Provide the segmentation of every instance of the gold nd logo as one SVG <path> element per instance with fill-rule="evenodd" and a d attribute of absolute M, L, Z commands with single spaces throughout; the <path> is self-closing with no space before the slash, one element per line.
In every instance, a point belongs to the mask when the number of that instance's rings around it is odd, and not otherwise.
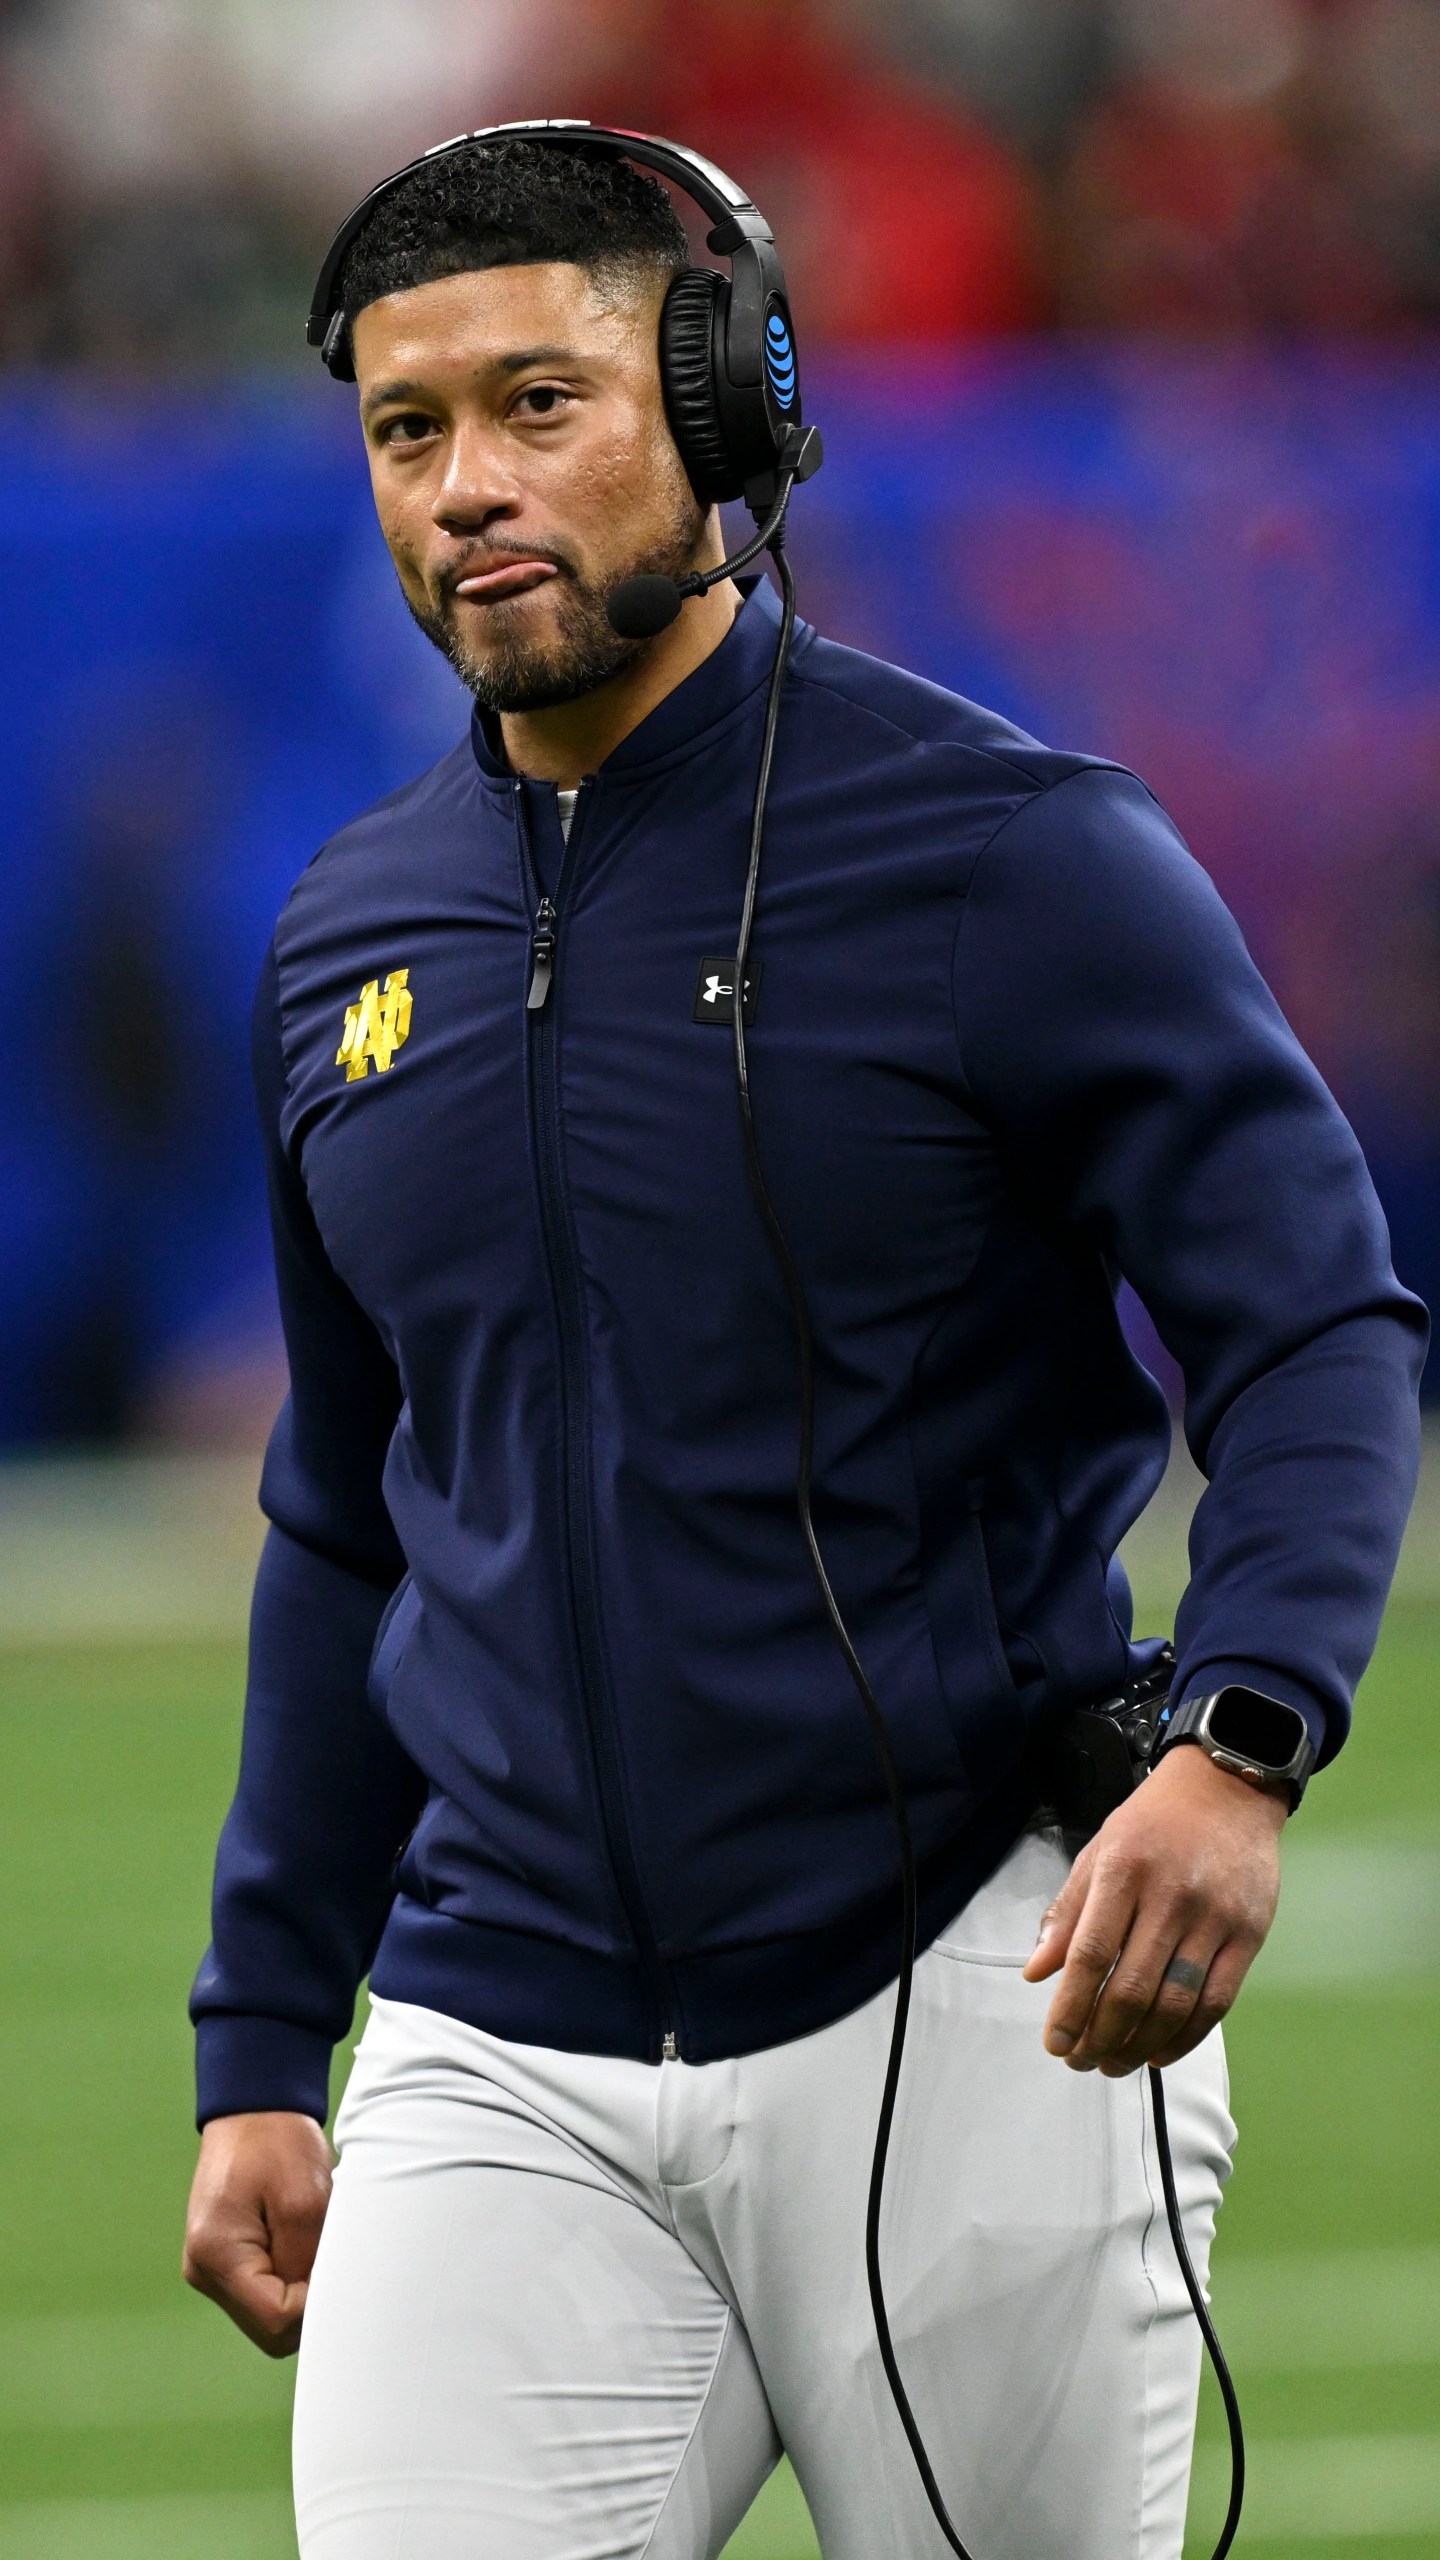
<path fill-rule="evenodd" d="M 357 1003 L 347 1008 L 343 1036 L 335 1064 L 346 1066 L 348 1082 L 366 1077 L 371 1057 L 380 1073 L 389 1071 L 396 1051 L 408 1038 L 413 1002 L 408 986 L 408 968 L 389 973 L 382 998 L 377 979 L 364 985 Z"/>

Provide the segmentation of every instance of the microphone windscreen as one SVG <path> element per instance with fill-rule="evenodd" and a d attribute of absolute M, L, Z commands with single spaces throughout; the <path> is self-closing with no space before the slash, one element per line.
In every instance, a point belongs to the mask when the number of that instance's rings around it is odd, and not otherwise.
<path fill-rule="evenodd" d="M 641 574 L 622 581 L 608 601 L 606 609 L 610 625 L 623 637 L 638 640 L 654 636 L 671 624 L 677 616 L 684 600 L 679 586 L 673 578 L 659 574 Z"/>

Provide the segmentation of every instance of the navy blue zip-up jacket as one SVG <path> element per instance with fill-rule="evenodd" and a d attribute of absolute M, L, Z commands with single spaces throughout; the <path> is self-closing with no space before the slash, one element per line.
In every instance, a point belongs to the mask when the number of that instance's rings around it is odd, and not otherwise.
<path fill-rule="evenodd" d="M 792 1322 L 745 1174 L 729 1028 L 705 1014 L 705 980 L 734 944 L 777 607 L 758 585 L 723 643 L 584 784 L 564 858 L 554 790 L 513 777 L 490 726 L 327 844 L 281 917 L 257 1010 L 257 1058 L 292 1389 L 268 1453 L 242 1769 L 218 1858 L 213 1943 L 196 1983 L 201 2117 L 260 2107 L 325 2113 L 328 2060 L 368 1967 L 375 1990 L 552 2048 L 704 2060 L 790 2038 L 843 2014 L 895 1975 L 895 1839 L 866 1723 L 822 1618 L 795 1514 L 797 1375 Z M 1057 1712 L 1115 1688 L 1139 1661 L 1115 1550 L 1163 1471 L 1167 1411 L 1119 1329 L 1115 1288 L 1128 1276 L 1185 1371 L 1189 1441 L 1208 1477 L 1177 1634 L 1182 1687 L 1242 1680 L 1300 1705 L 1330 1755 L 1374 1639 L 1413 1486 L 1424 1313 L 1393 1279 L 1382 1218 L 1354 1138 L 1258 977 L 1231 917 L 1142 784 L 1114 766 L 1046 749 L 975 706 L 800 628 L 785 688 L 758 919 L 752 1075 L 763 1157 L 811 1297 L 820 1350 L 816 1516 L 835 1584 L 889 1722 L 912 1808 L 927 1938 L 964 1905 L 1033 1808 L 1035 1743 Z M 529 1010 L 536 914 L 550 882 L 559 921 L 549 995 Z"/>

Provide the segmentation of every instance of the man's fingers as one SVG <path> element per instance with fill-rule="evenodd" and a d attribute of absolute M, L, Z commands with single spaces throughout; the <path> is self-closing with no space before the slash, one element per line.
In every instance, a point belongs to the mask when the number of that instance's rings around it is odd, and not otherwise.
<path fill-rule="evenodd" d="M 1104 2076 L 1124 2076 L 1153 2061 L 1162 2068 L 1194 2049 L 1221 2022 L 1233 2005 L 1257 1949 L 1239 1935 L 1224 1942 L 1206 1964 L 1203 1942 L 1191 1942 L 1170 1959 L 1151 2005 L 1124 2041 L 1101 2046 L 1090 2033 L 1069 2059 L 1077 2069 L 1098 2068 Z"/>
<path fill-rule="evenodd" d="M 1063 1971 L 1046 2023 L 1045 2042 L 1050 2053 L 1067 2057 L 1076 2047 L 1088 2023 L 1099 1992 L 1122 1950 L 1135 1913 L 1139 1877 L 1129 1861 L 1098 1860 L 1092 1869 L 1082 1907 L 1069 1934 Z"/>
<path fill-rule="evenodd" d="M 328 2182 L 323 2191 L 314 2183 L 302 2191 L 266 2201 L 266 2216 L 269 2233 L 269 2254 L 277 2274 L 287 2282 L 304 2284 L 311 2274 L 328 2203 Z"/>
<path fill-rule="evenodd" d="M 1224 1941 L 1224 1930 L 1204 1923 L 1203 1915 L 1167 1901 L 1156 1914 L 1143 1907 L 1098 1995 L 1083 2035 L 1068 2058 L 1076 2069 L 1100 2067 L 1123 2058 L 1125 2068 L 1133 2068 L 1182 2031 L 1205 1987 L 1209 1970 Z"/>
<path fill-rule="evenodd" d="M 1040 1982 L 1052 1976 L 1064 1962 L 1076 1921 L 1084 1905 L 1090 1873 L 1094 1862 L 1093 1852 L 1087 1847 L 1073 1865 L 1061 1891 L 1042 1919 L 1036 1947 L 1025 1965 L 1023 1979 L 1032 1982 Z"/>
<path fill-rule="evenodd" d="M 217 2292 L 213 2297 L 248 2340 L 273 2360 L 283 2360 L 299 2352 L 307 2285 L 284 2287 L 272 2278 L 269 2285 L 259 2284 L 253 2294 Z"/>
<path fill-rule="evenodd" d="M 258 2244 L 235 2243 L 223 2250 L 207 2249 L 203 2240 L 198 2246 L 187 2244 L 184 2261 L 185 2280 L 220 2306 L 251 2341 L 272 2357 L 284 2357 L 296 2352 L 308 2283 L 304 2280 L 289 2280 L 277 2273 L 267 2251 Z"/>
<path fill-rule="evenodd" d="M 188 2282 L 222 2307 L 251 2341 L 273 2356 L 287 2356 L 297 2348 L 309 2280 L 328 2202 L 332 2156 L 321 2128 L 309 2118 L 279 2111 L 216 2120 L 205 2129 L 187 2220 L 183 2272 Z"/>
<path fill-rule="evenodd" d="M 311 2188 L 275 2199 L 263 2199 L 242 2212 L 223 2206 L 211 2216 L 199 2215 L 187 2233 L 183 2270 L 187 2281 L 225 2309 L 252 2341 L 274 2356 L 293 2354 L 324 2214 L 324 2199 Z"/>
<path fill-rule="evenodd" d="M 1143 1786 L 1112 1811 L 1048 1916 L 1053 1924 L 1025 1971 L 1032 1982 L 1055 1970 L 1056 1952 L 1064 1947 L 1063 1969 L 1046 2024 L 1045 2045 L 1074 2068 L 1122 2075 L 1150 2060 L 1169 2063 L 1194 2048 L 1229 2009 L 1273 1919 L 1279 1887 L 1278 1834 L 1289 1806 L 1286 1797 L 1248 1786 L 1197 1751 L 1181 1749 L 1168 1753 Z M 1073 1899 L 1083 1879 L 1087 1885 L 1078 1912 Z"/>
<path fill-rule="evenodd" d="M 1087 2032 L 1069 2059 L 1076 2069 L 1098 2068 L 1109 2076 L 1121 2076 L 1138 2069 L 1185 2031 L 1203 1997 L 1217 1947 L 1190 1941 L 1159 1968 L 1136 1965 L 1133 1972 L 1128 1948 L 1111 1980 L 1120 1985 L 1112 2001 L 1109 1984 Z"/>
<path fill-rule="evenodd" d="M 1147 2058 L 1163 2069 L 1195 2049 L 1232 2009 L 1256 1951 L 1233 1941 L 1222 1950 L 1209 1970 L 1204 1989 L 1185 2023 L 1167 2040 L 1156 2047 Z"/>
<path fill-rule="evenodd" d="M 227 2311 L 252 2341 L 274 2357 L 295 2353 L 308 2285 L 325 2213 L 326 2189 L 317 2176 L 279 2181 L 275 2192 L 242 2201 L 226 2194 L 201 2207 L 188 2230 L 183 2271 L 188 2281 Z"/>

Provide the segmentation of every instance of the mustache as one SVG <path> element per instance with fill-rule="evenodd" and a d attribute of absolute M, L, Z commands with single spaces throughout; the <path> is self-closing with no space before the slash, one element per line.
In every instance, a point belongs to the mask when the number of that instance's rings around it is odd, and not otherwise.
<path fill-rule="evenodd" d="M 448 560 L 434 580 L 435 593 L 453 603 L 456 588 L 464 580 L 502 565 L 507 559 L 540 560 L 552 564 L 561 575 L 573 579 L 578 575 L 574 564 L 564 552 L 552 546 L 495 540 L 471 544 L 461 556 Z"/>

